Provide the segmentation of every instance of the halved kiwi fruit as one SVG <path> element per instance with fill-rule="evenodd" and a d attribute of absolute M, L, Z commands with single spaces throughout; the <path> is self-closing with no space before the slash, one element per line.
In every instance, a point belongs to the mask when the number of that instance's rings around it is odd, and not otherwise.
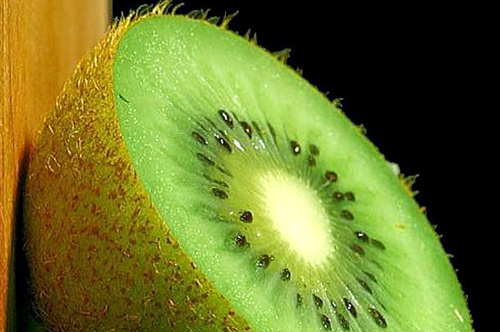
<path fill-rule="evenodd" d="M 293 70 L 254 43 L 226 29 L 227 19 L 219 25 L 202 11 L 181 16 L 166 12 L 167 2 L 147 14 L 130 17 L 116 24 L 92 53 L 83 60 L 57 102 L 54 115 L 48 119 L 32 157 L 26 189 L 26 240 L 36 311 L 45 324 L 53 331 L 110 330 L 184 331 L 471 331 L 470 317 L 457 278 L 433 230 L 399 174 L 339 109 Z"/>

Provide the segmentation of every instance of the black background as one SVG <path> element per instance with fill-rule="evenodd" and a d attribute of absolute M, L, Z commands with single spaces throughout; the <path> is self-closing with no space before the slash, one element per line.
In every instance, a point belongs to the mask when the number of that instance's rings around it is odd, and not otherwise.
<path fill-rule="evenodd" d="M 227 1 L 188 1 L 180 12 L 185 13 L 194 9 L 211 8 L 212 15 L 222 16 L 239 10 L 239 15 L 230 23 L 230 28 L 243 34 L 250 28 L 257 33 L 259 44 L 272 52 L 291 47 L 290 66 L 303 69 L 303 76 L 331 98 L 344 97 L 343 110 L 354 123 L 367 127 L 367 135 L 390 161 L 397 162 L 405 175 L 420 174 L 414 187 L 420 193 L 415 197 L 419 204 L 426 207 L 429 220 L 436 225 L 446 251 L 454 256 L 451 260 L 466 293 L 476 330 L 480 330 L 481 320 L 479 275 L 487 255 L 483 240 L 494 239 L 494 215 L 485 209 L 488 187 L 493 187 L 494 175 L 490 173 L 491 157 L 496 152 L 494 147 L 488 147 L 492 142 L 495 132 L 491 127 L 493 109 L 486 105 L 489 68 L 486 35 L 488 20 L 487 11 L 455 4 L 441 7 L 423 4 L 389 5 L 378 4 L 364 5 L 326 4 L 320 1 L 309 1 L 294 5 L 289 1 Z M 125 14 L 145 1 L 115 1 L 113 16 Z"/>

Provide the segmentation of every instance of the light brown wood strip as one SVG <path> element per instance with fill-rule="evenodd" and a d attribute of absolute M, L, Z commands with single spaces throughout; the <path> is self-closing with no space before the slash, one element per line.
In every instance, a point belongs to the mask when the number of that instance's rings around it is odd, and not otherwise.
<path fill-rule="evenodd" d="M 0 0 L 0 229 L 0 331 L 5 331 L 7 322 L 7 289 L 9 281 L 12 246 L 12 239 L 16 225 L 16 214 L 19 191 L 19 180 L 24 170 L 23 160 L 32 145 L 37 132 L 41 127 L 43 120 L 54 104 L 56 97 L 82 55 L 91 48 L 102 35 L 108 25 L 110 4 L 107 0 L 22 0 Z"/>

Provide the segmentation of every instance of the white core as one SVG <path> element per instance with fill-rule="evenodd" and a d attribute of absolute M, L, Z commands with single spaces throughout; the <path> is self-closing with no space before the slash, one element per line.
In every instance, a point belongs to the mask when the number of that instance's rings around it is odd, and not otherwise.
<path fill-rule="evenodd" d="M 320 199 L 314 190 L 305 183 L 289 175 L 272 173 L 274 174 L 267 174 L 261 178 L 261 187 L 263 191 L 264 204 L 267 214 L 272 221 L 274 227 L 282 237 L 296 253 L 311 265 L 319 266 L 325 263 L 333 248 L 331 238 L 328 216 Z"/>

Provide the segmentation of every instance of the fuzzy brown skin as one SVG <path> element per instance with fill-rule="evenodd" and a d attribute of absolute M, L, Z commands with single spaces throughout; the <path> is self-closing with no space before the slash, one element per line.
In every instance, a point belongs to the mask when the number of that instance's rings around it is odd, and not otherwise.
<path fill-rule="evenodd" d="M 113 86 L 113 58 L 121 37 L 135 20 L 129 17 L 114 26 L 92 53 L 85 57 L 66 86 L 56 105 L 55 112 L 47 121 L 31 157 L 26 192 L 26 243 L 36 309 L 52 331 L 114 330 L 140 331 L 252 331 L 247 323 L 232 307 L 188 257 L 162 220 L 137 176 L 123 140 L 117 119 Z M 162 9 L 158 9 L 145 16 L 159 15 Z"/>

